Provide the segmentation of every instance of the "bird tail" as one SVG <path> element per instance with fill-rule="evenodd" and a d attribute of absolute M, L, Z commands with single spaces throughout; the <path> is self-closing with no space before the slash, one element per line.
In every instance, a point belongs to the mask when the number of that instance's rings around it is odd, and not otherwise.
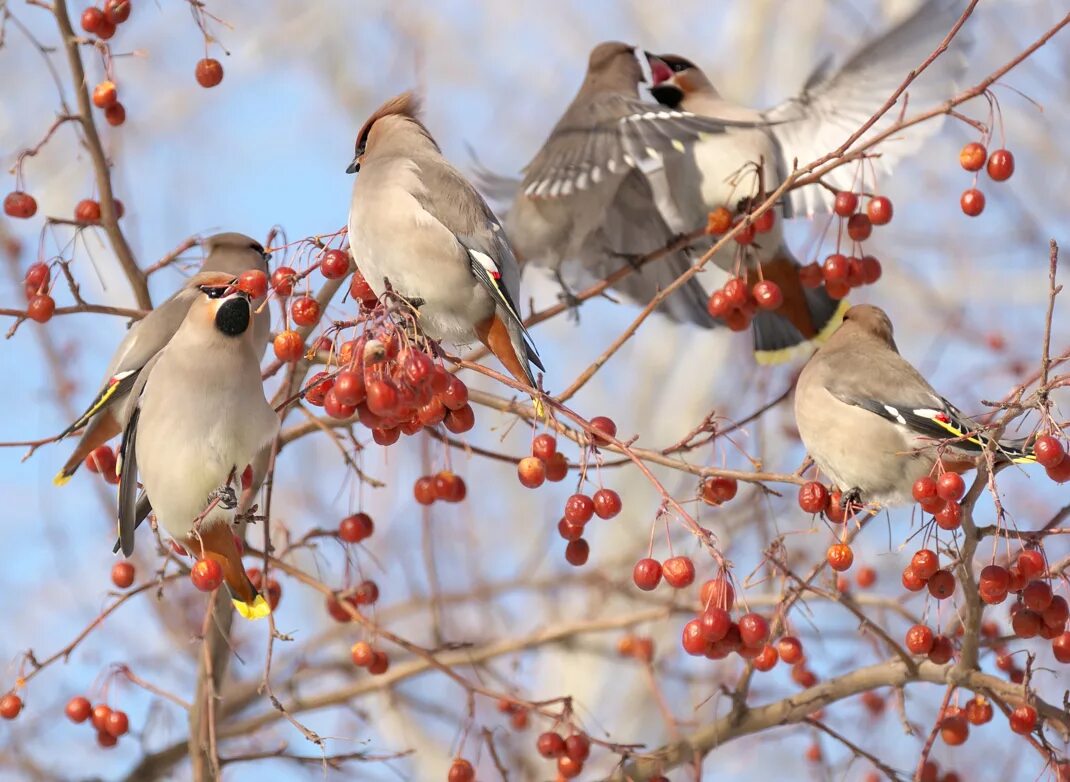
<path fill-rule="evenodd" d="M 202 550 L 204 557 L 217 561 L 222 568 L 225 582 L 232 596 L 232 602 L 235 608 L 242 617 L 251 620 L 260 619 L 271 613 L 270 605 L 253 585 L 246 572 L 230 525 L 220 520 L 201 525 L 199 540 L 191 538 L 190 542 L 193 551 Z"/>
<path fill-rule="evenodd" d="M 773 261 L 762 264 L 763 277 L 779 285 L 784 298 L 783 304 L 775 311 L 759 311 L 752 320 L 756 360 L 763 365 L 783 363 L 801 355 L 807 355 L 838 327 L 850 304 L 845 300 L 836 300 L 829 296 L 824 287 L 810 288 L 803 286 L 799 276 L 800 264 L 786 248 L 782 248 Z"/>
<path fill-rule="evenodd" d="M 104 409 L 94 418 L 89 418 L 89 424 L 71 455 L 57 474 L 53 479 L 53 485 L 60 486 L 66 484 L 79 468 L 88 455 L 98 447 L 120 433 L 121 427 L 119 423 L 111 409 Z M 84 415 L 76 424 L 80 427 L 86 419 Z"/>
<path fill-rule="evenodd" d="M 525 382 L 536 390 L 537 385 L 532 368 L 534 366 L 544 370 L 542 363 L 532 345 L 525 339 L 523 334 L 515 324 L 507 324 L 500 315 L 496 313 L 482 323 L 476 326 L 477 335 L 487 348 L 493 353 L 512 376 L 519 381 Z M 532 396 L 537 417 L 543 418 L 545 411 L 543 404 L 537 396 Z"/>

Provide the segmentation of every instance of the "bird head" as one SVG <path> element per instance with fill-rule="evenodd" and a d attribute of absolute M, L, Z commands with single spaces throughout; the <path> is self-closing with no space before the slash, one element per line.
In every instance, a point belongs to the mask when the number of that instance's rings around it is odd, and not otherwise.
<path fill-rule="evenodd" d="M 856 305 L 849 308 L 845 313 L 840 331 L 849 334 L 864 334 L 874 337 L 895 349 L 893 327 L 889 317 L 882 309 L 872 305 Z"/>
<path fill-rule="evenodd" d="M 231 338 L 240 337 L 248 332 L 252 319 L 252 307 L 249 295 L 237 287 L 237 277 L 223 272 L 204 272 L 193 277 L 187 283 L 185 292 L 193 298 L 187 320 L 191 328 Z"/>
<path fill-rule="evenodd" d="M 439 148 L 420 119 L 421 101 L 413 91 L 407 91 L 390 99 L 380 106 L 364 123 L 357 135 L 353 160 L 345 171 L 350 174 L 358 173 L 370 148 L 384 142 L 390 136 L 402 137 L 397 141 L 403 145 L 414 140 L 418 144 L 430 144 L 437 152 Z"/>
<path fill-rule="evenodd" d="M 671 54 L 656 55 L 649 52 L 644 52 L 651 70 L 652 86 L 650 90 L 652 96 L 661 104 L 676 109 L 688 94 L 712 88 L 704 73 L 693 63 L 685 58 Z"/>
<path fill-rule="evenodd" d="M 641 67 L 636 57 L 636 47 L 625 43 L 616 41 L 609 41 L 598 44 L 590 53 L 585 81 L 586 84 L 601 89 L 637 92 L 637 85 L 645 80 Z"/>
<path fill-rule="evenodd" d="M 201 243 L 207 255 L 216 252 L 250 252 L 255 253 L 261 257 L 265 265 L 270 260 L 271 256 L 259 242 L 246 235 L 236 232 L 225 232 L 212 235 Z"/>

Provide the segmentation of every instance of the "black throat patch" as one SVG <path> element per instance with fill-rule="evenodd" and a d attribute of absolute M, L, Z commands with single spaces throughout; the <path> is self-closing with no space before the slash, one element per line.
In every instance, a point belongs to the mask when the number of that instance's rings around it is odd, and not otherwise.
<path fill-rule="evenodd" d="M 251 308 L 249 302 L 243 298 L 236 298 L 223 303 L 220 307 L 215 317 L 215 326 L 222 333 L 228 336 L 239 336 L 245 332 L 249 326 L 251 319 Z"/>

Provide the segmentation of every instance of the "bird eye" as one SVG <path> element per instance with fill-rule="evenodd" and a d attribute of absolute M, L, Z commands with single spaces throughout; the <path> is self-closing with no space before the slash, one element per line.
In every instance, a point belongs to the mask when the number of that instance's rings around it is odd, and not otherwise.
<path fill-rule="evenodd" d="M 689 67 L 689 63 L 685 61 L 675 61 L 668 64 L 673 72 L 681 72 L 685 70 Z"/>
<path fill-rule="evenodd" d="M 224 297 L 228 289 L 226 286 L 200 286 L 200 290 L 212 299 L 218 299 Z"/>

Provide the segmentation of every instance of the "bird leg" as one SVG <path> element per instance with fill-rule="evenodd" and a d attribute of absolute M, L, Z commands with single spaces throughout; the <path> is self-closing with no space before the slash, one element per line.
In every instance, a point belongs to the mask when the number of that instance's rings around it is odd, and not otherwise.
<path fill-rule="evenodd" d="M 238 497 L 233 487 L 228 484 L 211 492 L 208 497 L 209 503 L 215 500 L 219 500 L 219 505 L 228 510 L 234 509 L 238 504 Z"/>
<path fill-rule="evenodd" d="M 842 493 L 840 501 L 841 508 L 846 509 L 856 506 L 860 508 L 863 506 L 861 489 L 857 487 L 853 487 L 847 491 Z"/>
<path fill-rule="evenodd" d="M 577 323 L 580 321 L 579 312 L 579 307 L 582 302 L 572 291 L 563 278 L 559 269 L 554 269 L 553 273 L 556 281 L 562 290 L 558 294 L 558 299 L 562 301 L 569 309 L 569 319 Z"/>

